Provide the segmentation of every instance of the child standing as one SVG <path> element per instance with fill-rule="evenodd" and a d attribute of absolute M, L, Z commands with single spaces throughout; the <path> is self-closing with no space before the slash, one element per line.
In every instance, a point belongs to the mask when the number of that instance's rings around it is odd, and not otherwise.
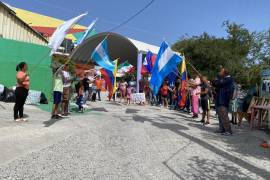
<path fill-rule="evenodd" d="M 97 89 L 95 84 L 93 82 L 92 89 L 92 101 L 95 102 L 96 101 L 96 97 Z"/>
<path fill-rule="evenodd" d="M 131 95 L 132 93 L 132 89 L 130 85 L 128 85 L 127 90 L 127 104 L 130 104 Z"/>
<path fill-rule="evenodd" d="M 84 86 L 82 81 L 80 81 L 78 90 L 77 95 L 77 103 L 76 103 L 78 106 L 80 112 L 83 112 L 83 105 L 82 107 L 83 103 L 83 99 L 84 91 Z"/>

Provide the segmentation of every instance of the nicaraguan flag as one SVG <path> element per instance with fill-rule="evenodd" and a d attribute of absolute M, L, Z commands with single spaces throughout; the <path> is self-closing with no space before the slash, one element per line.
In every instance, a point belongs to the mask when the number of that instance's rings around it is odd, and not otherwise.
<path fill-rule="evenodd" d="M 91 59 L 95 61 L 97 64 L 103 68 L 111 71 L 114 72 L 115 66 L 113 62 L 111 61 L 109 56 L 108 51 L 107 39 L 105 39 L 96 47 L 91 56 Z"/>
<path fill-rule="evenodd" d="M 169 74 L 174 71 L 177 66 L 182 60 L 182 58 L 173 51 L 171 49 L 167 43 L 165 42 L 163 42 L 160 47 L 159 52 L 156 59 L 152 72 L 152 76 L 150 82 L 150 86 L 152 90 L 155 95 L 158 93 L 159 89 L 162 84 L 164 80 L 168 75 Z"/>

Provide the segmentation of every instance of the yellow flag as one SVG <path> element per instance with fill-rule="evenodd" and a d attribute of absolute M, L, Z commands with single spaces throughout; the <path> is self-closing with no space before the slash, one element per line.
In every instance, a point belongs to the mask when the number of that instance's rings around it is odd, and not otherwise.
<path fill-rule="evenodd" d="M 186 67 L 185 56 L 183 54 L 183 57 L 181 69 L 181 74 L 185 72 L 186 71 Z"/>

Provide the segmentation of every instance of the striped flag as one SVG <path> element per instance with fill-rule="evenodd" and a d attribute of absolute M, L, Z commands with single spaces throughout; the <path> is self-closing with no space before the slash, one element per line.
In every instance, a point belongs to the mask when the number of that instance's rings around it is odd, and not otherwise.
<path fill-rule="evenodd" d="M 96 47 L 91 56 L 91 59 L 95 61 L 97 64 L 103 68 L 111 71 L 114 72 L 115 68 L 115 66 L 113 62 L 111 60 L 108 53 L 108 45 L 106 37 L 100 44 Z"/>
<path fill-rule="evenodd" d="M 181 85 L 180 96 L 181 98 L 179 102 L 179 106 L 180 108 L 184 108 L 186 104 L 187 98 L 187 80 L 188 82 L 187 72 L 185 58 L 183 55 L 183 59 L 181 69 Z"/>
<path fill-rule="evenodd" d="M 155 64 L 153 68 L 152 74 L 150 82 L 150 86 L 152 90 L 155 95 L 158 93 L 159 89 L 163 82 L 166 77 L 177 68 L 177 65 L 182 61 L 182 57 L 181 57 L 173 51 L 172 50 L 166 42 L 163 42 L 161 45 L 159 52 L 156 59 Z"/>

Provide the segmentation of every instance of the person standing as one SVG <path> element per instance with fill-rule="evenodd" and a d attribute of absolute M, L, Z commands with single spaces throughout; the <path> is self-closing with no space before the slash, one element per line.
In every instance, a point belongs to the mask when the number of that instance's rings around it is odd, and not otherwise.
<path fill-rule="evenodd" d="M 89 81 L 88 76 L 89 75 L 85 74 L 83 79 L 82 82 L 84 87 L 83 90 L 84 88 L 83 97 L 83 104 L 86 104 L 87 101 L 89 96 L 89 92 L 90 86 L 89 88 L 90 80 Z"/>
<path fill-rule="evenodd" d="M 63 72 L 62 70 L 64 79 L 63 87 L 63 91 L 62 106 L 62 111 L 61 115 L 64 116 L 68 116 L 68 109 L 70 97 L 71 91 L 71 83 L 72 81 L 70 73 L 68 71 L 68 65 L 64 65 Z"/>
<path fill-rule="evenodd" d="M 198 95 L 201 91 L 200 85 L 201 83 L 200 77 L 198 76 L 196 76 L 193 82 L 195 83 L 192 86 L 191 92 L 192 100 L 192 111 L 193 115 L 192 118 L 198 118 L 199 110 L 199 98 L 200 96 Z"/>
<path fill-rule="evenodd" d="M 161 93 L 163 102 L 163 106 L 166 108 L 168 108 L 168 98 L 169 88 L 166 81 L 165 83 L 164 81 L 162 88 L 161 89 Z"/>
<path fill-rule="evenodd" d="M 200 95 L 201 99 L 201 104 L 203 112 L 202 117 L 201 123 L 202 122 L 204 124 L 209 124 L 210 122 L 209 123 L 210 115 L 210 95 L 209 97 L 210 91 L 210 85 L 209 87 L 207 77 L 204 76 L 202 77 L 201 92 L 197 93 L 197 95 Z M 205 122 L 205 118 L 206 116 L 207 120 Z"/>
<path fill-rule="evenodd" d="M 54 103 L 52 109 L 52 114 L 51 119 L 57 119 L 61 117 L 58 115 L 58 111 L 59 105 L 61 103 L 63 91 L 63 84 L 64 78 L 62 70 L 59 69 L 58 68 L 54 74 L 54 84 L 53 95 L 53 99 Z"/>
<path fill-rule="evenodd" d="M 124 103 L 125 102 L 126 92 L 127 85 L 127 81 L 126 83 L 123 79 L 122 82 L 120 84 L 120 89 L 119 87 L 120 91 L 120 95 L 121 93 L 120 100 L 120 104 L 122 99 L 124 99 Z"/>
<path fill-rule="evenodd" d="M 100 75 L 99 74 L 96 80 L 95 79 L 96 91 L 98 96 L 98 100 L 101 101 L 101 96 L 102 84 L 103 82 Z"/>
<path fill-rule="evenodd" d="M 17 84 L 15 92 L 15 96 L 14 115 L 14 119 L 16 122 L 27 121 L 27 119 L 23 118 L 24 106 L 26 100 L 28 95 L 30 83 L 30 79 L 28 74 L 27 73 L 27 64 L 24 62 L 22 62 L 18 64 L 16 68 L 17 74 L 16 73 Z"/>
<path fill-rule="evenodd" d="M 231 77 L 225 68 L 221 68 L 220 72 L 216 79 L 213 81 L 213 85 L 216 89 L 216 102 L 218 115 L 219 123 L 219 131 L 218 129 L 217 133 L 222 133 L 222 135 L 232 135 L 232 131 L 228 114 L 229 104 L 232 96 L 233 90 L 233 81 Z"/>
<path fill-rule="evenodd" d="M 149 83 L 150 82 L 146 81 L 144 87 L 144 91 L 146 99 L 149 103 L 150 105 L 150 93 L 151 89 L 150 88 Z"/>
<path fill-rule="evenodd" d="M 77 99 L 76 103 L 78 106 L 79 112 L 83 113 L 84 108 L 83 107 L 83 103 L 84 99 L 83 101 L 84 95 L 84 91 L 85 93 L 84 86 L 85 88 L 83 81 L 80 81 L 78 85 Z"/>
<path fill-rule="evenodd" d="M 241 89 L 240 85 L 235 82 L 233 83 L 234 89 L 231 102 L 231 110 L 232 118 L 230 122 L 235 125 L 237 124 L 238 114 L 238 113 L 240 109 L 240 87 Z"/>
<path fill-rule="evenodd" d="M 128 85 L 127 90 L 127 105 L 131 104 L 130 101 L 131 100 L 132 88 L 130 85 Z"/>

